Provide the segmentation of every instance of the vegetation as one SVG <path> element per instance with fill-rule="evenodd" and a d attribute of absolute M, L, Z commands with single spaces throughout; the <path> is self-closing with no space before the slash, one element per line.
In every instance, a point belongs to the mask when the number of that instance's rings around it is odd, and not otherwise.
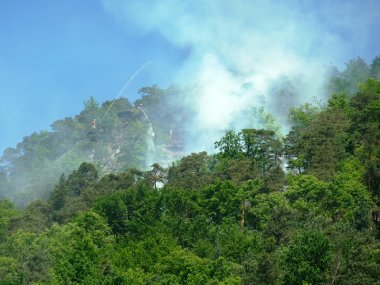
<path fill-rule="evenodd" d="M 106 102 L 101 108 L 91 98 L 79 116 L 53 123 L 53 132 L 44 132 L 28 137 L 14 149 L 8 149 L 2 158 L 1 193 L 5 198 L 25 178 L 33 189 L 19 194 L 45 193 L 29 203 L 23 208 L 6 199 L 0 200 L 0 284 L 301 284 L 380 284 L 380 86 L 377 57 L 371 66 L 365 69 L 359 59 L 348 63 L 347 71 L 334 75 L 330 87 L 336 90 L 325 105 L 316 107 L 306 104 L 290 109 L 291 130 L 283 139 L 275 131 L 264 129 L 244 129 L 239 132 L 229 130 L 215 143 L 216 153 L 211 155 L 204 152 L 194 153 L 177 160 L 167 168 L 154 162 L 148 170 L 139 170 L 147 160 L 140 155 L 149 125 L 139 110 L 140 100 L 133 107 L 125 99 L 115 100 L 115 109 L 104 115 L 112 102 Z M 153 112 L 172 91 L 153 87 L 143 89 L 143 105 L 150 117 L 161 116 L 158 122 L 171 121 L 169 110 Z M 112 150 L 116 141 L 110 141 L 109 131 L 120 140 L 111 162 L 102 160 L 108 144 Z M 344 83 L 357 70 L 361 71 L 358 86 Z M 51 180 L 39 180 L 37 173 L 44 171 L 50 167 Z M 96 128 L 91 127 L 94 116 L 100 121 Z M 170 140 L 158 132 L 155 140 Z M 99 156 L 100 160 L 83 159 L 88 155 Z M 18 171 L 26 168 L 30 171 L 19 177 Z M 164 125 L 155 126 L 155 130 L 164 130 Z M 71 150 L 66 149 L 68 142 L 73 142 Z M 55 179 L 54 186 L 46 187 Z M 140 136 L 138 130 L 146 133 Z"/>

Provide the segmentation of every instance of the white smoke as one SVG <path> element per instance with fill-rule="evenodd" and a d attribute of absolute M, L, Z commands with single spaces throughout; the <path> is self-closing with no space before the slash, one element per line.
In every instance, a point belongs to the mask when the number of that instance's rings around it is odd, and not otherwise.
<path fill-rule="evenodd" d="M 127 28 L 143 33 L 157 32 L 177 47 L 190 50 L 190 54 L 174 81 L 181 84 L 196 86 L 191 98 L 181 98 L 198 111 L 192 125 L 187 132 L 193 136 L 191 150 L 212 147 L 212 143 L 226 128 L 260 127 L 258 120 L 240 115 L 254 108 L 262 107 L 275 113 L 290 106 L 273 107 L 277 99 L 273 97 L 273 83 L 284 78 L 296 83 L 294 97 L 288 100 L 298 104 L 316 98 L 324 98 L 325 73 L 331 62 L 340 66 L 351 58 L 357 56 L 365 49 L 375 20 L 380 18 L 379 5 L 376 0 L 360 1 L 305 1 L 232 0 L 214 1 L 192 0 L 194 1 L 178 0 L 146 1 L 136 0 L 102 0 L 105 8 L 119 19 Z M 278 117 L 283 121 L 285 117 Z"/>

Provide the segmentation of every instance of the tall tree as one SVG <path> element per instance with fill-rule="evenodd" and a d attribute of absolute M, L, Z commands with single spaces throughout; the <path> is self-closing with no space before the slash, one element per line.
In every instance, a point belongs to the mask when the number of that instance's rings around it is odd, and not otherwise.
<path fill-rule="evenodd" d="M 380 54 L 373 59 L 373 60 L 370 66 L 370 76 L 375 79 L 378 80 L 380 80 Z"/>
<path fill-rule="evenodd" d="M 256 162 L 259 169 L 262 177 L 272 168 L 280 164 L 280 158 L 282 154 L 282 146 L 280 140 L 278 140 L 274 131 L 264 130 L 248 129 L 244 129 L 241 134 L 242 138 L 243 151 L 247 157 L 252 159 Z"/>
<path fill-rule="evenodd" d="M 329 241 L 323 233 L 316 231 L 305 231 L 296 235 L 287 249 L 284 258 L 285 262 L 284 266 L 285 266 L 284 284 L 326 284 L 331 257 L 331 247 Z"/>
<path fill-rule="evenodd" d="M 242 157 L 242 142 L 240 136 L 240 134 L 236 133 L 232 130 L 228 130 L 225 134 L 219 141 L 215 142 L 215 146 L 219 151 L 218 155 L 222 158 L 226 158 L 233 159 Z"/>
<path fill-rule="evenodd" d="M 371 78 L 367 83 L 362 85 L 360 91 L 351 100 L 350 104 L 353 109 L 351 116 L 352 123 L 350 131 L 354 146 L 353 147 L 358 155 L 366 166 L 365 178 L 368 189 L 373 193 L 378 196 L 380 195 L 380 148 L 379 144 L 380 138 L 380 82 Z"/>
<path fill-rule="evenodd" d="M 168 184 L 172 186 L 178 187 L 184 189 L 200 189 L 206 185 L 213 181 L 213 175 L 210 170 L 208 165 L 209 159 L 206 152 L 201 152 L 199 153 L 192 153 L 191 155 L 183 157 L 180 161 L 169 168 L 168 173 Z"/>

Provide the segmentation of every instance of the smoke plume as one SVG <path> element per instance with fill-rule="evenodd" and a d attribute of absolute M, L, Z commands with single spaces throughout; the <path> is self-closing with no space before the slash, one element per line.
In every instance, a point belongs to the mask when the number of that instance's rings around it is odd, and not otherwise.
<path fill-rule="evenodd" d="M 213 143 L 225 129 L 238 129 L 246 127 L 263 127 L 263 122 L 257 117 L 260 109 L 275 115 L 279 124 L 286 126 L 286 114 L 289 107 L 317 98 L 321 100 L 326 99 L 325 88 L 326 75 L 333 64 L 340 67 L 349 59 L 368 52 L 376 21 L 380 18 L 379 5 L 377 1 L 306 1 L 277 1 L 251 0 L 201 1 L 165 0 L 161 1 L 117 0 L 103 0 L 103 6 L 111 13 L 128 29 L 133 29 L 141 33 L 159 33 L 177 48 L 189 50 L 189 55 L 173 81 L 180 84 L 194 87 L 192 95 L 180 99 L 196 110 L 196 116 L 186 132 L 192 137 L 189 150 L 211 149 Z"/>

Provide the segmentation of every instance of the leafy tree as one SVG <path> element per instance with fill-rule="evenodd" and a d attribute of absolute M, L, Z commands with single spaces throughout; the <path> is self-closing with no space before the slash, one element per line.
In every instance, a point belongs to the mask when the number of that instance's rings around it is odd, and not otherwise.
<path fill-rule="evenodd" d="M 225 222 L 212 228 L 212 232 L 214 236 L 214 251 L 213 255 L 217 257 L 223 257 L 229 260 L 239 264 L 243 262 L 246 258 L 248 254 L 252 252 L 256 253 L 257 247 L 261 247 L 261 238 L 260 234 L 250 231 L 246 229 L 242 229 L 239 224 L 228 221 Z"/>
<path fill-rule="evenodd" d="M 178 250 L 163 258 L 155 269 L 157 273 L 157 284 L 237 284 L 241 284 L 241 280 L 238 274 L 241 268 L 236 264 L 227 261 L 221 258 L 213 262 L 209 260 L 200 258 L 188 251 Z"/>
<path fill-rule="evenodd" d="M 86 128 L 90 128 L 92 127 L 92 123 L 94 119 L 100 119 L 98 114 L 99 110 L 99 104 L 92 96 L 85 102 L 84 103 L 84 110 L 75 118 L 79 121 L 78 122 L 83 124 L 88 127 Z"/>
<path fill-rule="evenodd" d="M 228 130 L 223 138 L 215 143 L 215 147 L 219 149 L 219 153 L 217 155 L 218 162 L 216 167 L 226 179 L 231 179 L 239 183 L 257 177 L 264 177 L 271 168 L 275 168 L 281 163 L 280 158 L 282 151 L 282 146 L 274 131 L 260 129 L 262 130 L 252 129 L 244 129 L 239 134 Z"/>
<path fill-rule="evenodd" d="M 23 230 L 18 230 L 9 235 L 5 242 L 1 244 L 0 251 L 1 251 L 0 256 L 9 257 L 13 259 L 12 261 L 8 259 L 9 263 L 7 264 L 2 264 L 5 266 L 9 266 L 8 268 L 4 268 L 4 271 L 8 271 L 11 269 L 17 269 L 13 272 L 13 276 L 17 276 L 18 281 L 23 283 L 23 280 L 29 280 L 29 276 L 33 273 L 28 270 L 28 264 L 31 255 L 34 251 L 33 249 L 36 236 L 35 234 L 27 232 Z"/>
<path fill-rule="evenodd" d="M 313 215 L 324 214 L 326 210 L 322 201 L 326 201 L 329 196 L 329 192 L 328 183 L 324 182 L 320 180 L 314 176 L 310 175 L 299 175 L 291 178 L 289 183 L 289 187 L 285 193 L 285 195 L 293 207 L 302 213 L 304 217 L 308 217 L 308 213 L 312 213 Z"/>
<path fill-rule="evenodd" d="M 79 166 L 78 170 L 74 171 L 69 175 L 67 180 L 66 182 L 68 185 L 68 193 L 73 196 L 80 196 L 83 190 L 93 185 L 97 181 L 98 175 L 97 171 L 93 165 L 89 163 L 83 163 Z"/>
<path fill-rule="evenodd" d="M 6 173 L 4 169 L 3 171 L 1 165 L 0 168 L 0 200 L 3 200 L 12 193 L 12 187 L 9 183 L 9 181 Z"/>
<path fill-rule="evenodd" d="M 229 159 L 239 158 L 243 155 L 242 154 L 243 149 L 240 134 L 236 134 L 234 131 L 230 130 L 226 132 L 226 133 L 219 141 L 215 142 L 215 148 L 219 149 L 219 153 L 218 155 L 222 158 L 231 158 Z"/>
<path fill-rule="evenodd" d="M 93 165 L 88 163 L 82 163 L 77 170 L 73 171 L 66 180 L 64 175 L 61 176 L 59 181 L 51 195 L 49 201 L 54 211 L 53 215 L 55 220 L 61 222 L 61 223 L 66 222 L 79 211 L 88 209 L 89 207 L 83 197 L 88 197 L 88 189 L 93 189 L 93 187 L 97 181 L 98 177 L 97 171 Z"/>
<path fill-rule="evenodd" d="M 11 222 L 12 218 L 16 218 L 17 217 L 19 212 L 18 211 L 14 204 L 8 200 L 0 200 L 0 243 L 6 239 L 8 235 Z"/>
<path fill-rule="evenodd" d="M 206 187 L 202 190 L 203 201 L 205 204 L 204 206 L 207 210 L 210 219 L 216 223 L 220 223 L 225 220 L 239 221 L 240 213 L 241 198 L 238 191 L 237 187 L 229 181 L 223 181 L 210 185 Z"/>
<path fill-rule="evenodd" d="M 61 209 L 64 205 L 64 200 L 68 194 L 68 191 L 64 174 L 62 174 L 59 179 L 59 180 L 51 194 L 49 201 L 53 209 L 57 211 Z"/>
<path fill-rule="evenodd" d="M 128 171 L 115 174 L 113 173 L 103 176 L 97 183 L 92 186 L 87 188 L 82 192 L 80 197 L 87 206 L 90 207 L 98 200 L 113 194 L 116 192 L 121 192 L 129 188 L 134 186 L 139 183 L 143 180 L 144 172 L 136 169 L 129 169 Z"/>
<path fill-rule="evenodd" d="M 301 128 L 303 129 L 308 127 L 309 125 L 319 112 L 319 110 L 317 107 L 307 103 L 304 104 L 298 107 L 294 107 L 290 109 L 289 116 L 289 120 L 292 125 L 297 128 Z"/>
<path fill-rule="evenodd" d="M 330 189 L 329 193 L 331 196 L 327 198 L 326 202 L 328 210 L 332 212 L 332 217 L 335 219 L 342 219 L 359 229 L 367 228 L 371 225 L 370 218 L 370 213 L 373 206 L 373 203 L 371 199 L 370 194 L 363 183 L 363 176 L 362 178 L 363 171 L 359 161 L 354 158 L 352 158 L 341 163 L 340 168 L 333 178 L 330 184 Z"/>
<path fill-rule="evenodd" d="M 16 260 L 14 258 L 5 256 L 0 256 L 0 284 L 8 285 L 17 284 L 21 284 L 22 280 L 22 276 L 18 273 L 17 269 L 18 265 Z"/>
<path fill-rule="evenodd" d="M 241 134 L 243 147 L 246 157 L 254 159 L 257 165 L 261 172 L 262 178 L 268 170 L 273 167 L 280 163 L 280 159 L 282 148 L 280 141 L 276 137 L 275 132 L 266 130 L 244 129 Z"/>
<path fill-rule="evenodd" d="M 326 284 L 328 270 L 331 259 L 331 247 L 329 241 L 324 235 L 324 234 L 317 231 L 307 231 L 298 234 L 291 242 L 285 253 L 284 260 L 284 269 L 285 273 L 284 278 L 284 284 Z"/>
<path fill-rule="evenodd" d="M 152 168 L 152 170 L 148 172 L 147 173 L 147 178 L 151 183 L 155 190 L 157 190 L 158 186 L 156 185 L 159 184 L 163 185 L 166 181 L 166 173 L 165 169 L 158 164 L 159 163 L 155 163 L 151 166 Z"/>
<path fill-rule="evenodd" d="M 106 223 L 98 214 L 91 212 L 87 212 L 79 216 L 70 223 L 64 226 L 55 225 L 47 234 L 51 241 L 49 251 L 53 258 L 53 266 L 54 278 L 58 284 L 66 284 L 95 282 L 91 284 L 99 284 L 101 280 L 107 280 L 109 275 L 106 257 L 106 252 L 111 249 L 109 247 L 113 240 Z"/>
<path fill-rule="evenodd" d="M 291 108 L 289 115 L 289 119 L 292 125 L 292 129 L 290 131 L 284 139 L 284 154 L 287 159 L 288 163 L 288 168 L 297 173 L 305 173 L 309 166 L 310 162 L 307 156 L 306 149 L 308 144 L 304 137 L 311 123 L 317 115 L 319 111 L 316 107 L 309 104 L 304 104 L 297 108 Z"/>
<path fill-rule="evenodd" d="M 161 213 L 161 203 L 159 193 L 155 190 L 143 183 L 144 184 L 138 184 L 134 187 L 120 193 L 121 199 L 127 208 L 127 217 L 125 225 L 126 232 L 125 235 L 131 238 L 135 238 L 136 239 L 142 236 L 148 235 L 155 226 L 160 223 L 159 221 Z"/>
<path fill-rule="evenodd" d="M 329 91 L 332 93 L 346 93 L 351 96 L 355 94 L 358 90 L 359 85 L 367 80 L 370 74 L 370 70 L 368 66 L 362 58 L 358 57 L 358 58 L 350 60 L 346 65 L 346 69 L 341 72 L 334 75 L 331 79 Z"/>
<path fill-rule="evenodd" d="M 97 201 L 94 207 L 95 211 L 102 215 L 102 216 L 106 218 L 107 222 L 113 233 L 117 234 L 121 234 L 125 233 L 126 229 L 126 225 L 128 221 L 128 210 L 126 206 L 121 198 L 120 193 L 116 193 L 111 196 L 107 196 Z"/>
<path fill-rule="evenodd" d="M 292 169 L 295 173 L 308 173 L 316 176 L 321 179 L 327 180 L 330 179 L 339 161 L 346 156 L 346 149 L 348 145 L 348 130 L 350 123 L 348 116 L 344 111 L 335 108 L 318 113 L 311 118 L 305 119 L 297 123 L 299 126 L 295 125 L 285 139 L 285 153 L 288 160 L 288 168 Z"/>
<path fill-rule="evenodd" d="M 30 203 L 24 210 L 20 216 L 12 220 L 12 226 L 11 224 L 12 229 L 22 229 L 26 231 L 37 233 L 41 233 L 42 232 L 51 226 L 53 217 L 53 211 L 49 204 L 45 201 L 41 200 L 37 200 Z"/>
<path fill-rule="evenodd" d="M 264 179 L 265 187 L 270 191 L 280 191 L 284 189 L 286 182 L 285 172 L 284 171 L 280 165 L 275 165 L 277 166 L 274 166 L 270 169 L 269 170 Z"/>
<path fill-rule="evenodd" d="M 308 144 L 306 148 L 306 154 L 309 159 L 308 173 L 312 174 L 321 179 L 329 179 L 333 173 L 338 162 L 346 156 L 347 132 L 349 125 L 349 121 L 346 115 L 340 111 L 333 111 L 329 112 L 322 112 L 310 125 L 309 129 L 306 133 L 304 139 Z"/>
<path fill-rule="evenodd" d="M 370 76 L 375 79 L 380 80 L 380 55 L 377 55 L 373 60 L 370 66 Z"/>
<path fill-rule="evenodd" d="M 239 159 L 220 159 L 215 166 L 214 170 L 222 180 L 229 180 L 233 181 L 237 185 L 239 185 L 246 181 L 259 177 L 259 171 L 256 163 L 254 160 L 247 158 L 241 158 Z"/>
<path fill-rule="evenodd" d="M 349 115 L 351 111 L 350 107 L 349 105 L 350 101 L 348 97 L 345 93 L 340 93 L 338 94 L 334 93 L 336 94 L 332 94 L 328 101 L 327 106 L 327 110 L 331 111 L 335 110 L 339 110 L 343 111 L 346 115 Z"/>
<path fill-rule="evenodd" d="M 281 273 L 278 260 L 279 259 L 278 254 L 274 253 L 263 252 L 261 255 L 258 259 L 257 277 L 256 280 L 257 284 L 280 284 L 279 279 L 278 277 Z"/>
<path fill-rule="evenodd" d="M 372 79 L 371 79 L 367 81 L 367 83 L 362 85 L 359 93 L 351 99 L 350 105 L 353 109 L 351 117 L 352 123 L 350 131 L 356 152 L 366 166 L 365 178 L 368 189 L 377 196 L 380 194 L 380 164 L 378 158 L 380 154 L 380 148 L 378 143 L 380 139 L 380 133 L 379 129 L 380 123 L 380 82 Z"/>
<path fill-rule="evenodd" d="M 213 175 L 210 171 L 208 165 L 208 157 L 206 152 L 201 152 L 199 153 L 192 153 L 191 155 L 184 157 L 176 164 L 169 168 L 168 173 L 168 185 L 184 189 L 199 189 L 211 182 L 213 179 Z"/>
<path fill-rule="evenodd" d="M 275 241 L 280 242 L 287 239 L 288 231 L 292 217 L 292 212 L 286 199 L 284 195 L 280 192 L 274 192 L 267 194 L 259 194 L 253 197 L 251 204 L 252 204 L 249 212 L 250 216 L 251 223 L 253 228 L 265 234 L 266 236 L 274 238 Z"/>
<path fill-rule="evenodd" d="M 378 284 L 378 278 L 380 270 L 379 255 L 379 242 L 374 240 L 373 234 L 369 231 L 359 231 L 353 228 L 348 223 L 336 223 L 327 230 L 330 237 L 333 252 L 334 252 L 330 274 L 329 283 L 334 284 L 350 285 L 359 284 Z"/>

